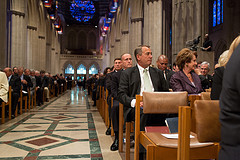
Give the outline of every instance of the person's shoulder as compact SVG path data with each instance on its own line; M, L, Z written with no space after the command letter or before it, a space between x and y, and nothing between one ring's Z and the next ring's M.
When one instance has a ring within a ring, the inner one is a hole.
M129 68L123 71L122 72L122 73L129 74L136 70L137 68L138 70L137 66L136 66Z
M4 72L0 71L0 76L4 76L6 74Z

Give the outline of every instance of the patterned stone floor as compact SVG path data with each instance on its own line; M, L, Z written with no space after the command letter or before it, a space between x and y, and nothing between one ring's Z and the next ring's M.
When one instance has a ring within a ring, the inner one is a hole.
M50 159L68 159L93 160L112 159L117 160L121 158L117 151L112 153L109 148L112 142L112 137L104 135L106 128L96 108L91 106L92 102L88 98L84 91L80 90L76 87L70 91L65 92L65 94L59 97L53 99L49 102L42 106L32 110L0 126L0 159L9 160L32 160L41 159L45 160Z

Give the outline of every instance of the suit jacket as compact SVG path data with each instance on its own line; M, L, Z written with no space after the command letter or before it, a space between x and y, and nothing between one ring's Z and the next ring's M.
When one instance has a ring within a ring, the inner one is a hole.
M221 135L221 148L219 156L219 159L224 160L235 160L239 159L240 155L240 129L239 125L240 119L240 84L240 75L239 71L240 65L240 55L239 57L240 49L240 45L238 45L238 46L234 51L226 66L224 73L222 87L222 91L220 97L220 111Z
M112 97L111 92L112 78L112 74L115 72L112 72L107 74L105 79L106 85L106 87L108 91L108 95L107 100L108 104L111 104L111 95Z
M20 94L21 86L21 80L19 76L15 74L13 75L12 75L10 79L9 84L11 86L12 90L13 93Z
M121 74L123 70L119 70L121 71L115 72L112 74L112 84L111 89L112 97L115 99L113 100L118 100L118 97L117 97L119 85L120 79Z
M211 75L207 74L207 76L199 75L199 79L200 78L203 90L208 89L212 87L212 83L213 77Z
M222 85L224 70L226 68L222 67L217 67L219 68L216 68L214 72L212 84L211 95L211 99L214 100L219 100L220 94L222 89Z
M0 72L0 100L1 98L4 102L8 102L8 94L9 86L7 78L5 73L4 72Z
M23 75L23 79L27 81L27 84L22 84L23 88L23 90L27 92L27 88L33 87L33 85L31 81L31 78L29 76L25 75Z
M129 68L124 71L122 71L119 84L118 93L118 100L126 107L130 108L131 106L131 101L136 98L134 97L138 94L140 94L141 84L141 82L139 70L137 66L131 68ZM154 91L169 91L169 89L165 80L163 76L163 74L161 70L155 68L149 67L149 71L151 79L154 89Z
M175 72L167 69L166 68L165 72L167 84L169 88L171 88L170 85L170 80L173 74L175 74Z
M178 71L171 77L170 81L170 85L174 92L175 91L187 91L189 95L190 94L198 94L202 92L203 90L201 85L201 81L199 77L196 73L192 72L191 73L193 79L194 85L193 85L184 73L183 71Z

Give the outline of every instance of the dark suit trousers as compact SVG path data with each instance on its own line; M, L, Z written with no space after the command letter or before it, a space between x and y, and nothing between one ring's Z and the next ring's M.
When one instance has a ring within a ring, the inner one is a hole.
M119 130L119 102L115 100L113 102L113 107L111 109L111 117L113 125L113 128L114 132L118 132Z
M36 91L37 101L38 105L39 103L43 103L43 89L42 88L38 88L37 93Z
M19 95L18 93L14 93L13 91L12 96L12 115L14 115L16 110L16 107L18 103Z

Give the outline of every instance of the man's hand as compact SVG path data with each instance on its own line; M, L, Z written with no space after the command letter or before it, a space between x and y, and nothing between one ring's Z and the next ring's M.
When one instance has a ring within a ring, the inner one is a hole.
M143 107L143 102L140 102L140 107Z
M21 83L26 84L27 84L27 81L25 80L21 80Z

